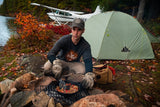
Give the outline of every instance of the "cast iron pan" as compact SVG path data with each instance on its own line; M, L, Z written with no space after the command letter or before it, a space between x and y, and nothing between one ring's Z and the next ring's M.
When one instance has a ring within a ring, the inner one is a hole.
M65 81L64 80L61 84L59 80L59 85L57 85L56 90L59 94L64 95L72 95L78 93L81 89L81 88L80 84L72 82ZM65 86L65 87L64 88L64 86Z

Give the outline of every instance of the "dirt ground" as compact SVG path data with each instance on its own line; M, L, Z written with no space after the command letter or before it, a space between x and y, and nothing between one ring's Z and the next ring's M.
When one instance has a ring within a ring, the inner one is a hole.
M126 98L130 101L134 103L134 102L138 102L144 105L144 107L152 107L153 105L157 105L154 107L156 107L160 106L160 61L160 45L156 46L154 46L154 50L156 58L151 60L132 60L118 61L108 60L97 62L102 64L106 64L114 68L116 72L115 79L113 83L107 84L97 84L96 82L95 87L96 87L100 88L105 91L112 90L120 90L125 93L127 93L130 97ZM14 52L10 52L10 55L7 57L4 56L0 57L1 61L0 62L1 67L0 74L0 81L1 81L7 78L12 79L14 79L18 77L23 74L25 70L24 69L27 62L22 67L19 63L20 59L26 59L27 57L26 55L22 54L18 54ZM46 52L45 54L40 54L40 56L46 56ZM42 62L40 61L31 61L34 62ZM36 64L28 63L31 65L35 65ZM34 68L30 67L31 71L32 70ZM32 54L34 56L38 56L33 54ZM41 59L43 58L39 58L37 59ZM38 67L41 68L41 66ZM8 62L5 61L7 60Z
M125 93L127 93L130 97L126 98L129 99L127 100L133 103L140 103L144 105L144 107L152 107L153 105L157 105L154 107L156 107L160 106L160 85L159 87L160 81L160 71L158 71L158 67L159 65L157 62L157 60L139 60L135 61L106 61L101 63L106 63L114 68L116 72L115 79L113 82L114 83L104 84L95 84L95 87L97 87L105 91L112 90L120 90Z

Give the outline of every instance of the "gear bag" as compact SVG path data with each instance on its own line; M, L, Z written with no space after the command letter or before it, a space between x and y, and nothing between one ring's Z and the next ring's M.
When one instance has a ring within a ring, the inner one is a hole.
M94 68L93 71L96 75L96 77L97 77L95 82L98 83L103 84L112 83L113 81L113 75L115 75L115 71L114 68L113 68L108 65L97 65L92 68Z

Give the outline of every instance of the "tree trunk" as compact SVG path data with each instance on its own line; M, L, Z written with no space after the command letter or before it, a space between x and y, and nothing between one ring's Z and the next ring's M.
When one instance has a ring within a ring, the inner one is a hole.
M140 0L138 11L137 15L137 19L140 23L143 19L144 11L145 4L145 0Z
M136 7L134 5L132 8L132 16L135 16L136 12Z

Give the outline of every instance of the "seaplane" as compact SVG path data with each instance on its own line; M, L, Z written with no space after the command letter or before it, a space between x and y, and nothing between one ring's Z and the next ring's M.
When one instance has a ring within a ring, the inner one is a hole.
M48 6L41 4L35 3L31 3L31 5L44 7L49 9L52 11L47 13L47 14L49 17L50 18L56 22L58 23L58 25L64 24L68 24L68 23L73 21L74 18L80 18L84 20L85 21L91 17L91 16L101 13L100 5L99 7L98 5L96 9L93 13L85 14L84 13L84 12L75 11L65 10L61 9Z

